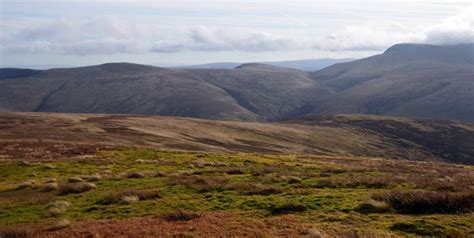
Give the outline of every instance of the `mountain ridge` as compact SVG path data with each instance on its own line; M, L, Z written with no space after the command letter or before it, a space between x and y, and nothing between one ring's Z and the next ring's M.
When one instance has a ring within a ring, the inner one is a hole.
M440 46L409 44L400 44L392 47L382 54L346 63L337 64L315 72L307 72L289 68L284 68L258 63L243 64L232 69L190 69L164 68L145 65L125 63L110 63L87 67L53 69L36 72L25 77L6 78L5 74L0 76L0 106L0 111L27 111L134 114L180 116L214 119L262 121L271 121L295 118L316 114L369 114L474 121L474 106L470 102L474 101L474 71L472 58L473 44L450 46Z

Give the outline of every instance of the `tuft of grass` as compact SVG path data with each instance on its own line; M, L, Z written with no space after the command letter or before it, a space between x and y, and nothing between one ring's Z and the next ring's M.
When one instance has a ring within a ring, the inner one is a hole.
M168 174L166 172L160 171L158 171L154 173L153 176L154 177L166 177Z
M101 178L102 180L102 176L98 174L96 174L92 175L82 176L82 180L83 179L88 182L96 182L100 180Z
M84 181L81 177L75 176L71 177L68 178L68 183L79 183Z
M57 179L55 178L48 178L44 180L44 183L56 183L57 181Z
M20 183L17 187L17 189L21 190L22 189L31 188L35 186L35 182L33 181L27 181Z
M195 219L200 217L201 215L202 214L192 211L188 211L180 209L173 212L169 213L164 216L167 221L175 222L176 221L187 221Z
M392 208L399 213L414 214L448 213L449 214L463 213L472 211L474 207L474 191L460 193L446 192L438 192L418 190L409 190L405 191L397 190L393 190L373 195L373 199L386 202Z
M92 190L96 188L96 185L92 183L84 182L80 182L82 183L66 184L60 185L58 190L58 194L61 195L74 194L83 193Z
M41 188L42 188L42 191L47 192L58 190L58 188L59 188L57 183L48 183L44 184Z
M56 223L46 229L49 231L56 231L61 230L67 228L71 225L70 221L65 219L63 219L56 222Z
M366 214L373 213L387 213L391 211L392 210L391 208L386 202L382 201L378 201L371 199L368 201L364 202L357 206L354 210L360 213Z
M121 202L121 203L128 204L132 204L139 201L139 198L136 196L123 196L120 198Z
M244 174L244 172L240 169L230 169L226 170L223 172L229 175L235 175Z
M232 185L228 186L228 188L240 191L242 194L247 195L267 195L278 194L284 192L279 188L275 186L266 185L258 184L238 184L236 185Z
M107 205L117 203L124 203L128 204L133 203L137 201L149 200L161 198L161 194L159 190L158 189L144 190L140 190L130 189L121 192L113 193L109 194L102 199L97 202L100 204Z
M272 214L273 215L286 214L293 213L302 212L307 210L307 207L304 205L300 203L293 202L289 202L281 205L274 205L269 207L268 209Z
M290 176L286 177L286 179L287 183L292 184L294 184L301 183L301 179L297 177L293 176Z
M141 172L130 172L132 173L128 173L126 176L126 178L145 178L145 174Z
M50 164L45 164L43 167L47 169L55 169L56 167L54 165Z
M70 205L70 203L66 201L54 201L56 202L51 202L47 204L47 215L52 217L56 217L66 212L67 209Z

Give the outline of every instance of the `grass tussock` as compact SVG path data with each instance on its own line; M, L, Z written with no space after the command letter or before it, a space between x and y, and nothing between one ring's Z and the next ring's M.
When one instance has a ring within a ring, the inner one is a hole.
M106 196L98 202L99 204L108 205L108 204L121 203L130 204L139 201L156 199L161 198L161 194L159 190L157 189L146 190L142 190L128 189L130 190L125 190L121 192L112 193Z
M49 231L56 231L64 229L70 227L71 223L69 220L63 219L58 221L46 229Z
M167 173L163 171L158 171L154 173L153 172L153 177L164 177L168 176L168 173Z
M45 192L49 192L58 190L59 187L57 183L53 182L51 183L47 183L43 185L42 184L41 190Z
M59 195L76 194L83 193L92 190L96 188L96 185L92 183L84 182L80 182L82 183L73 183L63 184L59 186L58 193Z
M200 213L192 211L189 211L180 209L173 212L169 213L164 216L166 220L171 222L182 221L189 221L200 217L201 215Z
M38 187L38 182L35 180L30 180L23 182L19 184L18 185L16 189L19 190L30 188L34 188L33 189Z
M246 173L240 169L229 169L227 170L226 170L223 172L229 175L238 175Z
M272 215L287 214L294 213L303 212L307 210L307 207L303 204L294 202L290 202L288 203L287 203L279 205L274 205L269 207L268 209L271 213Z
M229 178L221 176L193 176L184 174L172 176L168 178L168 184L173 186L176 185L182 185L186 187L197 191L201 193L213 191L221 191L226 189Z
M69 177L68 179L68 183L79 183L84 181L81 177L77 176L72 176L74 177Z
M366 214L373 213L387 213L392 211L392 208L386 202L382 201L378 201L371 199L367 201L362 203L354 209L356 211L360 213Z
M56 202L51 202L47 204L47 215L52 217L56 217L66 212L67 209L70 205L70 203L66 201L54 201Z
M133 172L126 174L126 176L125 177L130 179L139 178L145 178L145 174L141 172Z
M94 174L92 175L87 175L80 177L83 179L88 182L96 182L102 179L102 176L98 174Z
M257 183L253 183L255 184L239 184L229 185L228 188L233 190L237 190L241 193L245 195L265 195L279 194L283 192L284 191L280 188L276 186L268 185L264 185Z
M395 190L385 192L373 195L374 200L386 202L389 206L399 213L414 214L424 214L441 213L454 214L468 212L472 211L474 208L474 192L472 191L459 193L449 192L440 192L417 190L409 190L407 191Z

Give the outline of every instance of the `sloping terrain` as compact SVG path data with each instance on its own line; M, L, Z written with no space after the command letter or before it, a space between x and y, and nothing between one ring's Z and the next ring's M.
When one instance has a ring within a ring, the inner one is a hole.
M233 70L194 70L192 72L204 80L223 89L230 95L237 100L240 105L268 120L275 120L297 108L303 106L310 99L309 95L316 95L320 96L330 94L329 90L318 86L316 82L308 77L308 73L300 71L261 64L244 64Z
M260 64L245 64L233 69L170 69L124 63L114 63L87 67L38 71L20 71L0 70L0 111L20 111L133 114L181 116L212 119L266 121L297 118L314 114L339 114L343 113L406 116L423 118L474 121L474 66L474 44L442 46L402 44L391 47L383 54L347 63L337 64L316 72L308 72Z
M63 154L55 157L37 143L22 148L34 154L46 156L41 160L34 160L31 156L0 160L0 237L230 237L403 237L412 236L435 237L471 237L474 233L474 166L421 161L393 160L365 157L298 154L282 155L255 153L246 153L166 151L157 149L121 147L92 150L82 150L80 144L71 144L76 153ZM16 151L0 151L2 157L17 156ZM61 136L61 132L57 130L56 135Z
M251 152L277 154L305 154L367 156L397 159L440 161L469 164L474 164L474 128L472 124L453 121L438 121L359 115L347 115L312 117L277 123L237 122L153 116L71 114L40 113L1 113L0 118L0 152L12 151L18 155L12 159L44 159L67 155L81 154L81 148L85 151L111 147L148 147L179 150L225 152ZM33 147L41 147L48 152L38 153L29 149Z
M26 69L10 68L1 68L0 71L0 80L6 79L10 79L21 78L32 76L41 72L41 70Z
M469 237L474 235L474 124L455 121L440 121L361 115L315 116L275 123L225 121L156 116L9 112L0 114L0 237L221 237L225 236L240 237L395 237L418 236L443 237Z
M2 81L0 97L0 109L26 111L73 112L127 113L132 114L168 115L198 117L217 119L229 119L256 120L260 117L238 105L236 101L221 89L200 79L194 75L182 70L173 70L148 66L118 63L79 68L47 70L28 78L8 80Z
M474 120L474 105L470 102L474 101L474 44L451 46L438 46L403 44L391 47L383 54L344 64L339 64L314 73L310 76L322 85L333 89L334 93L328 96L316 98L311 102L298 110L296 114L321 114L344 113L355 113L385 115L397 115L438 119L445 119Z

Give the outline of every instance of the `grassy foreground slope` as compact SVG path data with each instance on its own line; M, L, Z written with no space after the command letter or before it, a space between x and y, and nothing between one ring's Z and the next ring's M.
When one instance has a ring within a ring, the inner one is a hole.
M23 237L141 237L145 236L184 237L249 236L270 237L373 236L400 237L407 236L468 237L474 235L474 167L467 164L472 162L472 124L444 121L428 121L398 118L356 115L323 116L279 123L249 123L178 118L113 115L86 115L27 113L5 113L0 116L0 237L15 235ZM464 164L446 163L441 160L466 163Z
M323 156L271 155L239 153L170 152L143 149L118 149L100 150L86 156L39 162L1 161L0 168L0 230L4 234L23 234L54 237L90 236L95 237L166 236L190 236L296 236L317 237L321 235L364 236L407 236L467 237L474 235L473 193L474 171L472 166L424 162L402 161L346 156Z

